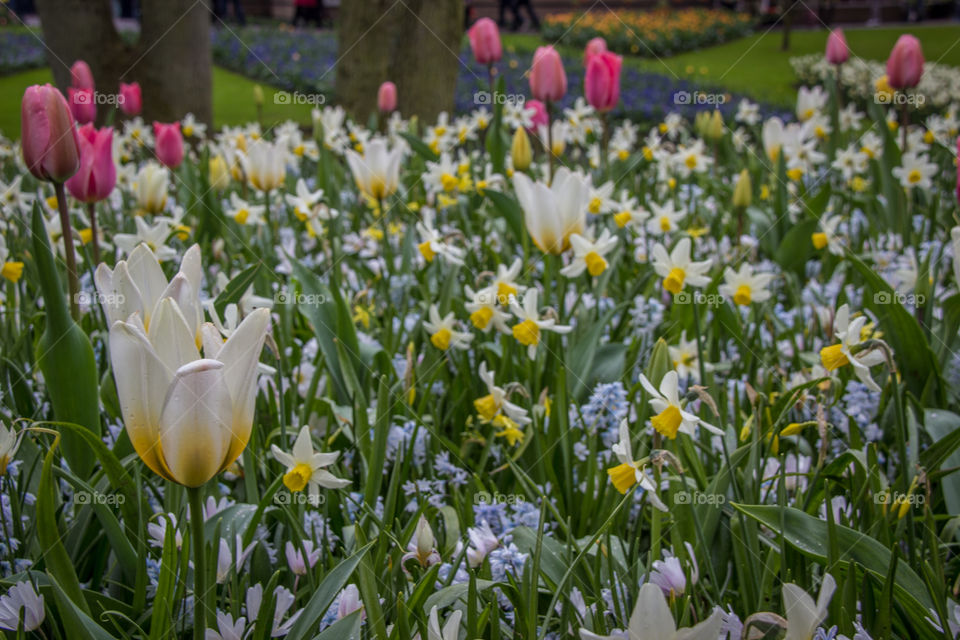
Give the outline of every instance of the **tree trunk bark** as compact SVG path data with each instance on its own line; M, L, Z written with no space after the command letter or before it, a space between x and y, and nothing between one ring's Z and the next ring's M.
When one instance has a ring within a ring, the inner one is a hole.
M120 82L140 82L143 96L143 116L145 120L175 121L191 112L202 122L212 123L212 81L209 0L142 0L142 26L139 41L134 45L125 43L114 26L110 0L37 0L36 5L41 24L49 62L57 85L64 90L71 84L70 67L77 60L84 60L91 66L98 94L117 94ZM101 102L98 106L98 121L102 122L111 107Z
M339 39L340 55L337 65L336 90L338 101L355 117L365 122L376 109L377 88L386 80L394 81L398 88L398 109L406 116L418 115L422 120L433 121L441 111L452 111L457 77L461 66L459 57L463 22L463 0L365 0L342 3L339 15L340 22Z

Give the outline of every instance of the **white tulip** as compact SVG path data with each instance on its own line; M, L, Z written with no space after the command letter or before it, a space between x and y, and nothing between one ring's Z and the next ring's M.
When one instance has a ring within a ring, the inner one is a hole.
M590 197L589 184L579 175L561 166L554 176L550 186L540 182L535 182L525 175L519 172L514 175L514 185L518 200L524 212L526 227L537 247L545 253L560 254L569 247L570 236L575 233L582 234L586 223L586 214Z
M390 195L396 191L398 186L400 165L403 153L402 147L396 145L392 150L388 150L386 141L381 138L375 138L367 143L363 156L352 150L346 150L345 155L358 189L370 198L381 199Z

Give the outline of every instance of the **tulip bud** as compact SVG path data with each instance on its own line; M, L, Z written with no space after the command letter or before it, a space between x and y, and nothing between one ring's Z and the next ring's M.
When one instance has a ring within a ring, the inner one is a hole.
M75 198L86 203L98 202L108 197L116 183L116 169L112 156L112 128L106 127L98 130L91 123L79 128L78 135L80 154L80 169L66 183L66 187Z
M848 46L842 29L838 29L832 30L828 37L826 47L826 58L829 63L835 65L839 65L847 61L850 54Z
M518 127L514 135L511 148L511 156L514 169L520 171L526 171L529 167L532 161L532 147L528 136L523 127Z
M170 168L174 169L180 165L184 156L183 140L179 122L168 124L154 122L154 130L156 141L156 145L155 152L161 163Z
M713 141L716 141L722 138L724 130L724 123L722 115L719 110L714 110L711 115L708 115L706 119L705 117L706 125L705 133L707 138Z
M262 87L258 84L253 87L253 96L254 102L256 106L262 106L264 102L264 96Z
M140 114L142 107L142 98L141 89L139 83L135 82L130 84L120 83L120 95L119 107L122 113L130 118Z
M589 56L587 64L585 80L585 93L588 103L600 112L607 112L613 109L619 100L622 57L610 52L603 51Z
M502 54L502 47L498 28L496 23L491 18L481 18L475 22L468 32L469 42L475 58L479 64L488 65L500 61Z
M916 87L923 73L924 61L920 42L915 36L905 34L900 36L891 52L886 65L888 82L892 88L900 90Z
M76 131L70 110L62 94L50 85L46 84L27 87L23 97L21 111L22 152L24 161L29 171L38 179L56 182L63 182L77 171L81 162Z
M96 107L94 99L94 91L91 89L78 89L71 86L68 90L69 104L74 120L80 124L85 124L92 123L96 117Z
M539 131L540 127L545 126L549 123L549 116L544 103L538 100L529 100L524 103L524 109L534 109L534 113L531 118L532 125L528 131L533 132Z
M585 47L584 64L585 68L588 64L590 59L593 55L605 52L608 50L606 42L602 37L597 36L590 40Z
M209 160L209 182L211 187L219 191L226 189L230 181L230 173L223 155L216 155Z
M733 196L733 206L736 208L744 208L749 207L752 201L752 184L750 175L748 170L744 169L740 173L735 184Z
M385 81L380 86L378 90L377 102L379 111L384 114L393 112L397 106L397 87L393 82Z
M92 91L95 87L93 75L88 64L82 60L78 60L71 66L71 86L78 89L88 89Z
M530 88L534 98L545 102L550 101L557 101L563 98L567 90L567 80L563 64L558 52L551 46L542 46L537 49L534 55L532 66L529 73Z

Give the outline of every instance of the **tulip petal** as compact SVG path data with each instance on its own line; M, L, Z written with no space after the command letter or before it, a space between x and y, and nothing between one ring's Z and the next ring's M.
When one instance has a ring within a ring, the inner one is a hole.
M141 296L144 315L144 323L148 328L150 319L155 307L163 292L167 287L167 281L162 269L153 252L144 244L140 244L131 252L126 264L132 281L137 283Z
M166 367L171 377L181 367L200 358L194 335L176 302L171 298L162 298L158 304L153 318L148 329L148 336L151 344L155 345L159 357Z

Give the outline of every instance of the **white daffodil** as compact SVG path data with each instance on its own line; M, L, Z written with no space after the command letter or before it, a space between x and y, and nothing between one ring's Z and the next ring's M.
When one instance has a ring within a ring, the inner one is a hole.
M500 309L501 298L493 286L486 287L475 292L469 286L465 286L465 292L470 301L463 303L470 316L471 323L478 329L487 334L494 327L502 333L510 333L510 329L507 324L510 316ZM508 305L508 297L504 299Z
M522 307L517 301L516 297L511 297L510 307L512 312L520 322L512 327L512 334L521 344L527 346L528 357L533 360L536 355L536 350L539 343L541 329L563 334L570 332L573 327L556 324L555 318L540 319L538 301L539 294L537 288L530 288L525 293Z
M14 457L19 447L22 434L18 435L12 427L8 429L1 419L0 422L0 477L6 475L8 465Z
M460 623L462 615L462 611L458 610L453 611L448 617L442 629L442 631L439 623L437 606L433 606L430 611L428 625L428 640L458 640Z
M430 334L430 341L437 348L445 351L452 347L458 349L467 349L474 336L467 332L457 331L455 317L453 311L441 318L436 304L431 304L428 314L429 320L423 322L423 326Z
M836 587L836 582L830 573L824 575L817 601L813 601L812 597L796 584L790 583L784 585L782 594L787 623L787 630L784 640L811 640L821 622L826 618L828 606Z
M611 234L608 229L604 229L600 237L596 241L576 233L570 236L570 242L574 252L573 260L570 264L560 270L561 274L571 278L578 277L586 270L590 275L595 277L600 275L606 270L608 263L605 257L617 244L619 239Z
M650 214L642 207L638 205L638 198L628 196L628 191L624 190L621 195L621 199L613 202L613 219L618 228L623 228L641 223L648 218Z
M443 153L437 162L432 162L428 161L426 164L427 172L423 174L422 179L424 185L430 193L434 194L441 193L445 193L449 195L454 195L460 186L461 182L458 176L458 169L457 165L452 158L449 153Z
M185 137L190 137L195 136L201 139L205 134L207 125L197 120L195 116L191 113L187 113L181 124L182 132Z
M301 221L305 221L313 217L319 208L318 206L324 195L323 189L319 189L311 192L303 178L298 178L295 188L296 194L285 194L285 199L288 205L293 207L295 216Z
M309 427L305 425L300 431L290 454L284 451L275 444L270 447L275 459L288 469L283 478L283 483L292 492L297 492L309 487L309 496L314 497L318 496L320 487L331 489L339 489L351 484L350 480L338 478L323 468L334 464L339 456L339 452L314 452Z
M662 235L676 231L680 222L686 217L686 211L682 210L676 210L672 201L668 201L665 205L659 205L653 202L649 203L651 211L651 215L647 222L646 228L649 233L655 235Z
M615 184L611 180L599 186L590 188L588 204L588 210L591 214L598 215L612 211L617 203L611 199L615 188Z
M522 260L516 257L509 267L502 263L497 265L497 271L490 286L494 291L496 298L496 302L503 306L509 306L510 295L517 296L522 294L525 288L518 284L517 279L522 269Z
M487 369L486 362L482 362L479 371L480 377L487 387L488 394L481 398L474 400L474 406L481 418L486 421L491 421L501 412L519 425L525 425L531 422L526 409L509 402L507 392L502 388L495 385L494 378L495 372Z
M608 475L615 488L623 494L636 484L639 484L649 498L652 505L656 508L664 512L668 510L665 504L660 500L655 483L633 457L629 431L626 418L619 423L619 442L613 445L611 449L619 461L619 465L607 469Z
M752 266L748 263L743 263L737 271L727 266L724 272L725 282L718 287L719 293L731 299L736 305L748 306L753 302L762 302L768 300L772 295L767 288L775 275L771 273L754 273Z
M885 354L879 349L872 349L858 352L857 346L863 341L862 332L868 320L867 316L861 315L851 321L848 304L844 304L837 311L833 327L833 334L839 343L822 348L820 353L822 364L827 370L832 372L847 364L851 365L860 381L873 391L881 390L870 374L869 368L885 361Z
M583 233L586 221L586 212L589 201L589 187L586 181L579 175L570 171L565 167L561 167L556 172L549 187L541 182L535 182L521 172L515 173L513 177L515 191L524 214L526 227L537 248L546 253L559 254L568 248L570 236L575 233Z
M397 189L399 178L400 165L404 149L398 146L389 151L386 140L379 138L373 138L365 148L363 155L351 150L345 150L346 158L358 189L368 197L378 201L394 193Z
M155 162L151 161L145 164L137 174L134 183L135 195L139 209L146 213L157 214L165 208L169 183L169 175L167 169Z
M21 186L23 175L16 175L9 184L0 180L0 203L9 211L14 212L18 211L24 213L28 212L33 202L36 198L35 194L23 192Z
M10 587L6 595L0 596L0 629L11 631L33 631L40 627L45 619L44 597L37 594L30 582L25 581L17 583ZM23 622L19 622L22 616Z
M663 244L657 243L652 250L653 266L658 275L664 278L663 283L663 288L676 296L687 284L697 287L706 286L711 280L705 275L709 270L712 261L693 262L690 257L691 241L687 236L680 240L669 254Z
M826 247L831 254L839 256L843 255L844 247L842 237L838 234L838 229L843 220L840 215L833 215L820 219L819 230L811 235L812 242L817 251Z
M713 159L707 154L704 142L698 139L692 145L688 146L680 145L677 151L672 158L673 167L679 176L685 178L694 173L703 173L714 163Z
M687 340L685 330L681 335L677 346L670 345L668 349L671 361L678 374L681 379L685 379L689 376L696 383L700 384L699 360L698 349L696 340Z
M719 637L723 621L722 610L716 607L708 618L691 628L677 629L671 610L661 589L657 586L648 582L641 587L636 604L629 621L629 626L626 634L602 636L581 628L579 637L583 640L715 640Z
M155 224L149 224L144 216L137 216L134 220L137 232L133 234L119 233L115 234L113 239L115 246L129 256L136 247L146 245L156 256L159 261L166 261L176 257L177 253L175 249L166 245L166 241L170 238L172 225L168 220L161 218L155 218Z
M810 120L822 112L827 104L828 96L820 86L815 86L811 88L805 87L799 87L796 108L796 113L799 120L804 121Z
M226 212L228 216L232 218L239 224L261 225L265 223L264 216L266 209L266 205L252 205L241 198L235 192L230 195L230 205Z
M421 240L417 247L424 259L430 264L438 254L442 256L449 264L462 265L466 254L465 250L448 242L433 225L432 215L425 214L423 220L416 222L416 228Z
M251 143L248 147L246 153L240 156L245 174L251 185L259 191L266 192L280 188L284 185L286 174L286 157L288 152L284 146L278 142L272 143L260 138Z
M645 375L641 374L640 381L643 387L651 396L649 404L657 414L651 418L651 424L660 433L670 439L675 439L680 431L686 433L691 436L695 436L695 428L699 425L718 435L722 435L723 431L714 426L707 423L695 415L684 411L679 396L678 386L679 378L677 371L671 370L666 373L661 382L659 391L655 388Z
M8 261L9 254L4 237L0 234L0 277L14 283L18 282L22 276L24 265L23 261Z
M939 170L938 164L929 161L926 155L912 151L903 154L900 166L892 169L893 176L898 178L903 188L909 190L915 188L924 190L932 188L932 178Z

